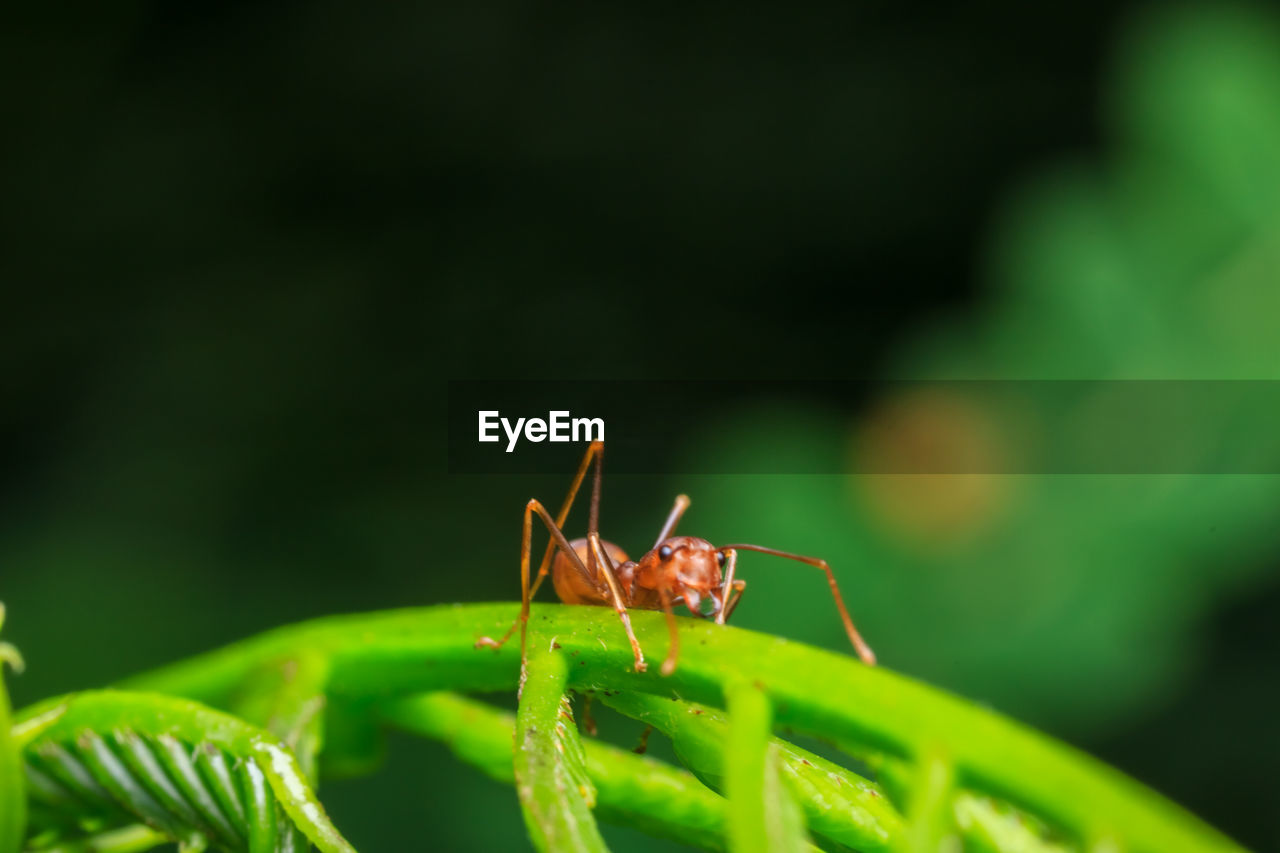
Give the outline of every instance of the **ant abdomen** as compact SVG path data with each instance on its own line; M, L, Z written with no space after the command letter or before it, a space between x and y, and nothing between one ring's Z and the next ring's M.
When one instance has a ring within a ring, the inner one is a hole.
M601 593L602 581L598 578L586 578L566 554L557 548L552 568L552 579L555 590L561 601L568 604L611 605L609 598ZM631 560L623 549L615 544L602 539L600 543L605 553L614 566L619 567ZM592 566L595 562L589 558L588 538L578 538L569 542L583 565Z

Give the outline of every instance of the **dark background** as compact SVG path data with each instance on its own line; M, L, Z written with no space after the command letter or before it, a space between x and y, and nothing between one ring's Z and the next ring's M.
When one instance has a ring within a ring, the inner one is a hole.
M0 592L30 669L11 684L16 703L105 682L282 623L335 611L515 597L519 510L530 493L556 501L575 460L567 450L563 477L446 476L442 452L447 379L875 378L898 367L905 342L947 323L982 325L1000 297L988 250L993 223L1027 177L1111 152L1108 93L1119 33L1146 25L1117 3L647 5L630 9L490 3L365 6L325 3L132 3L9 9L0 48L7 130L0 134L3 310L0 314ZM1167 589L1189 590L1168 633L1136 630L1110 673L1118 682L1160 676L1121 707L1078 700L1056 671L1090 655L1064 640L1047 659L1033 646L948 662L946 623L913 608L903 575L864 567L866 631L889 664L1006 709L1128 770L1252 846L1277 842L1270 779L1280 753L1275 726L1276 550L1271 539L1233 562L1248 566L1248 583L1202 597L1182 573L1149 576L1132 594L1164 614ZM400 742L384 774L326 788L326 802L360 850L412 849L425 832L447 849L509 849L523 843L514 794L457 764L437 746ZM709 535L728 538L736 499L777 515L792 487L772 481L699 486L666 475L610 480L606 527L619 542L643 544L677 491L690 490ZM690 399L685 422L661 424L697 453L713 424L756 428L759 453L790 436L839 441L826 410L721 411L714 400ZM819 584L742 610L742 623L839 648L838 626L810 627L827 606ZM824 534L799 523L780 547L822 551ZM1107 604L1076 590L1061 598L1084 623ZM1020 666L1045 674L1038 694L1012 676ZM874 403L832 398L832 413ZM769 601L792 621L771 622Z

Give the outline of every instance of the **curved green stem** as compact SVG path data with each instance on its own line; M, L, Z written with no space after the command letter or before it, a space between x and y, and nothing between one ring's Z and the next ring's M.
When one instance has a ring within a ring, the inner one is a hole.
M1241 851L1240 847L1193 816L1114 769L989 710L884 669L864 667L852 659L777 638L694 619L680 619L681 643L686 652L673 676L630 672L630 650L613 613L605 608L540 605L532 610L529 647L544 646L555 638L570 661L569 687L673 695L717 706L724 704L724 685L735 678L758 681L775 710L775 724L823 737L858 755L877 751L900 759L917 760L935 745L946 749L956 773L956 786L1001 798L1041 818L1079 843L1109 835L1121 839L1128 853L1166 853L1170 851ZM324 619L277 631L133 680L131 684L220 704L255 666L311 648L330 656L329 695L364 698L403 696L436 689L485 690L511 689L519 670L518 648L475 649L474 639L504 631L518 611L514 604L440 607ZM636 636L645 647L665 648L664 625L660 613L632 613Z
M778 770L777 745L772 742L772 710L767 696L760 686L746 681L734 681L725 689L729 718L725 759L725 787L730 809L729 835L732 853L799 853L808 848L803 819L788 790L784 789Z
M915 784L911 787L907 831L898 846L901 853L936 853L941 850L960 850L960 843L954 832L955 820L953 802L955 794L953 769L940 750L924 756L917 764Z
M531 650L516 720L514 772L517 790L528 829L536 847L545 853L608 853L591 812L596 791L587 778L582 746L566 692L568 688L567 666L563 657L555 653Z
M324 743L323 716L329 662L327 656L311 650L302 650L297 654L264 667L253 674L239 691L240 696L231 709L238 717L267 729L280 738L296 756L308 780L316 780L316 762Z

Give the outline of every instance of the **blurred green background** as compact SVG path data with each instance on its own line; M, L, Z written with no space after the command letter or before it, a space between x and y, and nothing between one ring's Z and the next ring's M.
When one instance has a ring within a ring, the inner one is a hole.
M7 121L0 139L4 301L0 371L0 594L30 668L12 686L16 703L105 682L275 625L329 612L516 597L519 512L529 495L558 500L575 460L554 478L444 475L443 381L453 378L765 378L1276 379L1280 364L1280 21L1264 10L1238 6L1131 8L1108 3L825 4L539 8L498 2L443 6L131 3L11 9L0 52ZM607 477L605 533L635 553L650 540L677 490L694 496L687 532L823 554L835 565L860 625L887 664L1013 714L1128 770L1257 849L1280 848L1275 806L1280 486L1272 476ZM453 762L442 747L399 740L380 776L325 786L325 801L361 851L420 849L424 830L443 849L524 849L514 793ZM827 454L856 461L920 421L955 423L945 454L998 457L1002 417L959 400L868 399L802 409L760 402L728 412L711 400L689 402L688 457ZM770 562L743 561L752 585L735 621L836 649L845 643L821 582ZM1248 412L1202 431L1206 454L1248 448L1274 412ZM654 849L638 836L615 835L618 849Z

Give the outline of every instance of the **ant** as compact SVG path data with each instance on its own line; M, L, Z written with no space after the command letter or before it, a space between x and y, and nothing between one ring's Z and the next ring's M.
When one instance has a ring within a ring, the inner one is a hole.
M598 531L603 441L589 445L559 513L553 518L537 498L527 502L524 513L521 558L522 602L520 616L499 640L481 636L475 647L500 648L520 625L523 660L531 601L549 572L558 596L564 603L614 607L632 646L636 672L645 672L648 667L631 625L628 608L664 611L670 634L669 650L660 670L665 677L675 671L679 651L677 627L673 606L684 603L692 614L724 625L741 598L747 582L735 577L738 551L752 551L798 561L824 571L848 637L862 662L874 666L876 657L855 628L829 565L823 560L750 544L716 546L703 538L673 535L691 499L679 494L652 548L635 562L619 547L600 538ZM589 466L595 461L587 537L570 541L561 531ZM534 582L530 583L531 529L535 513L552 534Z

